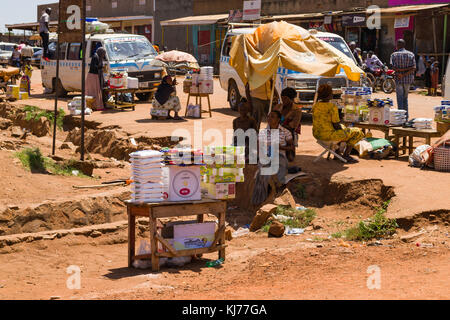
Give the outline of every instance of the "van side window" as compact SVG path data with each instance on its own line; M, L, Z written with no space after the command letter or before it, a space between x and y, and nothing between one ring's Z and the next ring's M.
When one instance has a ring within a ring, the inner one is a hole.
M101 42L97 41L92 41L91 43L90 56L88 57L92 57L92 55L96 52L98 48L103 46Z
M57 46L56 42L50 42L49 45L48 50L49 48L49 59L52 60L56 60L56 46ZM59 59L61 60L65 60L66 55L67 43L61 43L60 46Z
M228 37L227 35L226 41L225 39L222 55L225 56L229 56L230 50L231 50L232 40L233 35L229 35Z
M61 60L65 60L66 58L66 52L68 44L66 43L63 43L61 44L60 45L59 59Z
M67 55L67 60L81 60L81 44L79 43L70 43Z

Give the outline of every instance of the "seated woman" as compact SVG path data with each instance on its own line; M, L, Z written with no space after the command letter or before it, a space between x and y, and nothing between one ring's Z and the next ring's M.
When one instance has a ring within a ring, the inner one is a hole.
M281 119L280 124L290 132L294 140L294 146L297 147L298 145L298 135L300 132L301 127L302 109L296 105L294 101L297 96L296 90L290 87L284 88L281 93L281 97L282 103L275 106L274 109L281 113ZM294 161L295 155L295 149L293 150L289 150L286 155L289 161Z
M326 141L347 142L347 147L342 157L350 163L355 163L359 161L350 156L350 152L357 143L365 137L360 128L348 128L341 124L340 125L340 120L337 106L329 101L332 99L332 87L327 84L322 84L318 90L318 102L313 107L313 136L319 140Z
M183 119L177 114L181 109L180 99L176 95L175 84L176 86L176 79L172 80L171 76L167 75L167 76L163 77L162 81L158 88L156 92L152 103L153 109L168 110L168 119L181 120ZM174 111L174 116L173 119L170 115L170 111Z

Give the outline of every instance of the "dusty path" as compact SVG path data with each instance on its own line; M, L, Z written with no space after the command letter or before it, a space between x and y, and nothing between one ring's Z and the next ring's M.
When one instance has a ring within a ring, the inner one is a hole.
M415 242L405 243L398 239L405 231L399 230L399 235L392 240L381 241L382 246L369 246L360 243L340 244L340 240L327 239L332 233L356 223L373 213L370 208L352 208L336 205L315 208L323 224L323 229L308 231L299 237L267 238L267 234L259 233L232 240L227 249L227 262L220 268L205 268L205 260L194 262L181 268L164 269L159 273L126 268L126 231L94 238L81 236L19 244L0 249L0 299L49 299L52 295L65 299L367 299L449 299L449 226L442 221L437 224L428 221L414 226L409 232L428 230L418 243L432 243L433 247L416 247ZM329 181L346 181L378 178L386 185L394 187L396 195L392 200L388 215L398 217L410 216L424 211L450 208L447 195L450 182L450 175L407 167L406 159L377 161L363 159L356 165L344 165L334 161L321 160L313 165L312 161L321 150L312 136L311 120L305 117L296 162L306 172ZM71 199L75 195L83 196L90 191L73 191L71 185L84 182L76 178L44 176L28 173L10 159L10 152L1 151L0 161L6 165L2 166L0 173L7 183L6 187L0 194L0 205L5 206L55 200ZM119 125L128 133L155 136L171 135L175 128L184 128L192 133L195 121L171 122L153 122L148 119L149 104L140 104L135 111L95 113L87 118L99 121L106 125ZM203 129L217 129L222 132L231 127L231 121L237 115L227 106L226 95L216 82L216 93L212 99L213 117L201 120ZM410 99L412 116L432 116L432 108L440 99L411 94ZM66 286L68 275L65 270L72 265L81 267L81 290L69 290ZM381 289L372 291L367 288L367 267L377 265L381 272ZM94 174L108 180L124 177L128 169L95 169ZM35 97L25 103L53 109L53 101L47 97ZM29 143L39 145L47 154L51 146L51 137L31 138ZM34 95L41 94L39 71L33 74ZM187 97L181 94L182 105ZM207 255L207 259L217 255Z

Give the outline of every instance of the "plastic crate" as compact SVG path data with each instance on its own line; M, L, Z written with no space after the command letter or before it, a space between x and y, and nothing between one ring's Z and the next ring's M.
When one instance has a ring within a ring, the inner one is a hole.
M435 148L434 157L434 166L436 170L446 172L450 172L450 142L445 142L442 146Z

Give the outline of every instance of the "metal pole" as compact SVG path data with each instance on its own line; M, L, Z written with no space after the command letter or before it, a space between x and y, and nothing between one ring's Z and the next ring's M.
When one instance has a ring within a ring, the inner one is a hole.
M57 55L56 64L56 75L54 85L55 102L54 107L54 113L53 134L52 155L55 155L56 141L56 128L57 124L58 108L58 92L59 78L60 56L60 39L59 28L59 24L58 22L57 31L57 42L56 57Z
M86 48L86 0L83 0L82 17L82 37L81 41L82 47L82 73L81 77L82 77L81 81L82 85L82 99L81 122L81 147L80 145L81 151L81 156L80 160L84 162L85 144L84 146L85 130L85 98L86 94L85 81L85 72L86 53L87 55Z

